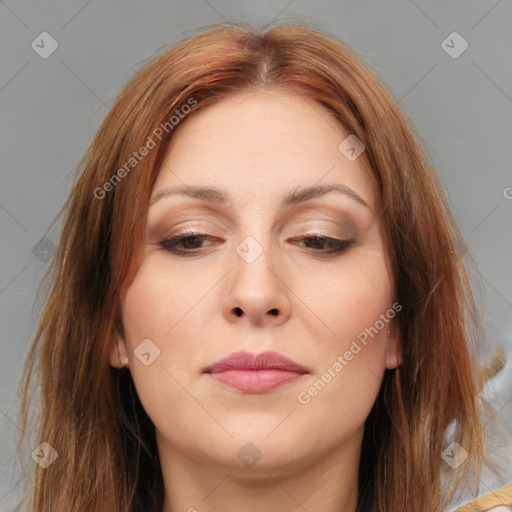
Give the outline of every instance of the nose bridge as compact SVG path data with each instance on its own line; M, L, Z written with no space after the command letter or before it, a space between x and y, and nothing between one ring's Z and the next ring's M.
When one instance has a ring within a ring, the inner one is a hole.
M224 312L232 319L247 316L253 323L259 324L272 317L274 322L285 321L291 310L283 277L279 277L279 252L272 245L272 235L261 228L255 235L247 235L236 247L233 255L234 261L234 270L230 272L229 287L224 306Z
M240 230L241 239L235 246L237 274L245 274L242 277L250 279L255 279L258 274L261 279L270 271L268 267L273 268L274 265L273 260L276 254L275 247L273 247L273 235L271 229L267 227L267 222L264 215L259 215L251 209L254 213L246 216L246 220L239 226Z
M256 296L270 293L272 289L276 286L274 273L272 271L275 266L275 248L272 247L272 242L271 237L266 234L261 233L257 238L251 235L246 236L235 248L236 257L234 278L248 296L252 295ZM251 287L252 291L246 288L247 286Z

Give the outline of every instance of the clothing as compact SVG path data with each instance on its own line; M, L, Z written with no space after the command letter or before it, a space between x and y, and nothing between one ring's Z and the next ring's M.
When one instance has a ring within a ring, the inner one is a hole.
M512 512L512 486L507 486L480 497L476 500L468 503L455 511L457 512Z

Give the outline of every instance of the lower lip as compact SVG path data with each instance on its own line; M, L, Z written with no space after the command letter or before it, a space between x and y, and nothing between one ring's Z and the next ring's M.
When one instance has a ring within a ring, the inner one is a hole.
M282 370L270 369L264 369L260 370L232 370L215 373L210 373L211 377L233 388L246 392L259 393L269 391L298 379L304 375L295 372Z

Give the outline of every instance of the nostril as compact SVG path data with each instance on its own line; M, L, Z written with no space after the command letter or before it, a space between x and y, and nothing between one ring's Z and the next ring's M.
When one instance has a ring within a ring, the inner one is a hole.
M269 313L275 316L279 315L278 314L278 310L274 308L274 309L269 310Z
M236 306L235 311L236 315L239 317L241 316L243 312L242 312L241 308L237 307Z

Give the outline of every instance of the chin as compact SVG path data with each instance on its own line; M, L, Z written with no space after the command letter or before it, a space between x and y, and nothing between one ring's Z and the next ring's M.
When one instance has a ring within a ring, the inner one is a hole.
M229 439L225 435L223 441L214 443L221 463L231 467L246 471L267 470L285 468L295 464L299 461L303 462L307 458L308 448L304 443L304 435L299 432L295 436L295 430L288 425L280 431L280 427L275 428L283 420L282 416L277 422L273 422L270 428L268 423L258 425L256 421L249 425L245 424L243 428L228 427L227 429L234 437Z

